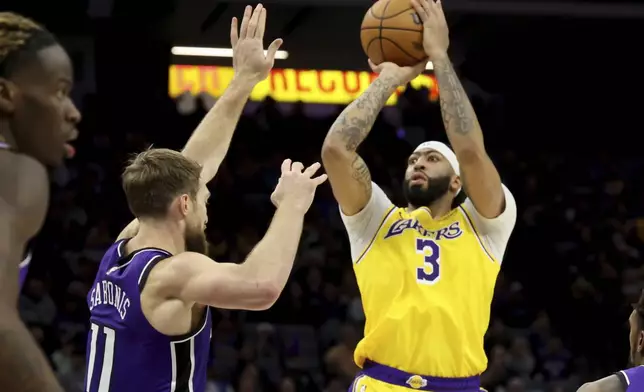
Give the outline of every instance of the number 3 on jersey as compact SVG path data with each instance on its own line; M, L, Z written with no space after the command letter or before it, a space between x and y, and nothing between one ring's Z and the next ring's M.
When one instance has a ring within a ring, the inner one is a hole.
M424 256L424 267L418 267L416 271L416 278L418 283L429 285L435 284L440 278L440 247L435 241L425 238L416 238L416 252Z

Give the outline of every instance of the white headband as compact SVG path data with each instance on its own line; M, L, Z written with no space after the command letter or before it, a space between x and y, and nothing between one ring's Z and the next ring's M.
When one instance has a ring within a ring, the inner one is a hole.
M413 152L417 152L421 150L428 149L434 150L440 153L450 164L457 175L460 176L460 168L459 163L455 154L447 145L441 142L435 141L428 141L420 144Z

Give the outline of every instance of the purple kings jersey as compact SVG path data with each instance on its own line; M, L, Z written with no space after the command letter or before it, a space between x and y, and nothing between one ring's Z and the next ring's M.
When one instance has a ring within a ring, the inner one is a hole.
M644 391L644 366L635 367L615 373L622 383L625 392L639 392Z
M167 251L154 248L146 248L138 250L129 255L124 254L124 240L111 245L101 261L97 276L87 298L90 311L91 328L87 339L85 392L201 392L205 391L207 366L211 333L211 319L208 307L197 329L184 336L165 336L151 326L143 314L140 301L140 295L151 269L160 261L171 256Z

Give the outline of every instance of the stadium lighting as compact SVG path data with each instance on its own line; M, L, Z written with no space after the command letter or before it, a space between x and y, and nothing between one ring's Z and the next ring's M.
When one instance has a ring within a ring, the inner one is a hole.
M176 46L171 48L171 53L176 56L193 56L214 57L218 57L233 58L233 50L230 48L197 47L192 47ZM276 54L275 58L281 60L287 59L289 55L287 51L278 50Z

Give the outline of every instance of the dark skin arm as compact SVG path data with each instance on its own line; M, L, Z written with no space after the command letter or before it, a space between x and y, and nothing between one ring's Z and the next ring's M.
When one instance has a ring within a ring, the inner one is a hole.
M582 385L576 392L623 392L624 388L622 383L616 375L612 375L602 379L589 383Z
M469 99L455 71L447 54L449 43L449 31L441 1L427 0L411 0L412 5L423 22L423 45L426 53L433 63L434 71L440 90L440 104L444 126L450 143L457 157L460 166L462 182L467 193L479 214L489 219L498 217L505 210L505 198L499 173L485 150L482 131L476 115Z
M450 142L458 159L461 169L461 175L464 186L477 211L485 218L495 218L503 212L505 207L505 199L498 171L486 152L483 140L483 134L474 110L466 93L448 57L446 56L433 61L435 74L440 88L440 103L443 122Z
M341 114L332 126L325 139L322 150L322 161L330 182L335 197L344 213L349 216L357 214L365 207L371 196L372 189L370 172L364 161L356 152L358 147L367 137L377 118L378 114L384 106L389 97L394 93L400 82L397 78L386 75L381 75L369 86L365 92L348 106Z
M46 171L42 166L30 158L4 152L0 158L0 234L0 370L0 389L15 392L63 392L45 356L32 336L20 319L16 306L19 293L18 280L18 265L22 257L27 241L39 231L43 223L48 205L49 184Z

